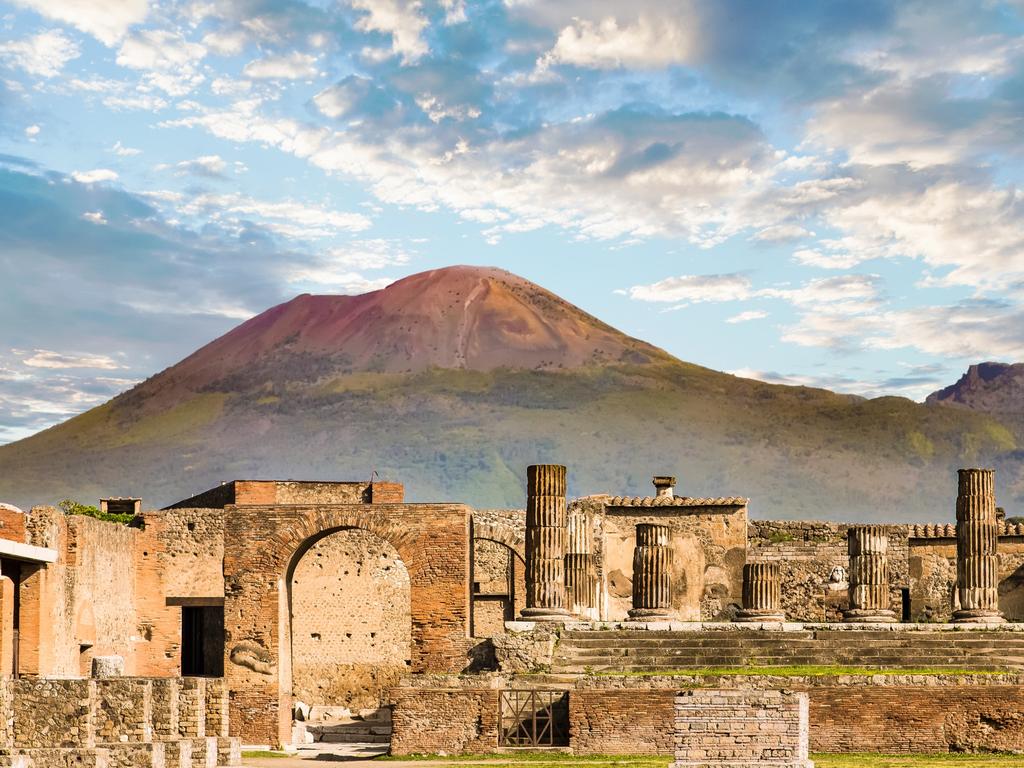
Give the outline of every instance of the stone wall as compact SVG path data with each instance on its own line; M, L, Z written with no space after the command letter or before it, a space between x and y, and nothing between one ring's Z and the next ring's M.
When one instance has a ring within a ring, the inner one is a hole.
M3 765L106 765L112 768L138 768L164 766L240 766L240 746L238 740L227 739L227 692L222 680L199 678L127 678L87 679L7 679L0 681L0 700L7 715L0 733L0 762L8 756L23 756L27 762L11 761Z
M671 545L674 552L672 578L672 610L675 618L686 621L711 620L728 620L741 605L742 567L746 557L747 511L745 506L667 506L657 507L629 506L617 507L608 504L602 517L598 517L599 533L595 541L598 567L603 575L601 619L611 621L624 620L632 603L632 565L636 524L653 523L669 526L671 533Z
M494 752L498 745L498 689L448 689L400 688L392 690L393 711L391 753L395 756L428 753L459 754L481 754Z
M808 761L808 702L807 693L788 691L718 690L688 690L675 697L675 768L715 765L754 766L783 766L787 768L810 768L814 765Z
M938 534L954 533L952 527L932 526L915 526L923 535L910 539L909 566L912 610L912 618L917 621L948 621L956 607L956 537ZM1024 535L1001 535L998 540L999 572L999 608L1010 621L1024 621Z
M362 709L380 706L383 694L409 669L411 639L409 572L394 547L371 532L353 529L336 532L318 540L302 557L294 569L291 585L293 696L308 704L334 705Z
M847 573L849 565L847 538L848 525L821 521L749 521L747 561L778 561L780 565L782 604L788 619L795 621L842 621L842 611L848 607L848 584ZM901 590L909 586L907 526L887 526L889 536L888 555L890 590L890 607L898 618L903 615L903 596Z

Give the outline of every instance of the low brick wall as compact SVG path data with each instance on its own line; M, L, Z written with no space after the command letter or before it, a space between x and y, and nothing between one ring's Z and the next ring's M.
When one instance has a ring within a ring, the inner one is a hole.
M979 676L963 679L914 676L914 684L880 675L878 679L867 678L810 680L806 679L750 680L754 687L774 687L806 691L809 695L810 747L815 752L873 752L914 753L1024 751L1024 684L988 684ZM569 691L572 745L576 754L672 754L672 744L651 734L673 720L673 700L679 688L647 687L635 683L627 688L583 688Z
M674 701L677 694L676 689L626 690L604 689L577 689L569 692L570 742L575 754L639 754L668 755L674 752Z
M494 752L498 745L498 689L392 689L391 697L394 702L391 751L394 756L426 753L475 754Z
M921 753L1010 751L1024 753L1024 676L1004 675L935 676L917 675L844 676L827 678L723 677L702 681L704 686L748 691L785 689L809 693L810 749L816 752L870 752ZM674 753L675 698L681 690L695 689L702 682L696 679L608 677L583 679L568 694L570 746L575 754L653 754L670 756ZM494 751L498 745L498 688L461 687L454 676L449 687L439 678L433 687L393 689L393 755L426 753L479 754ZM501 680L502 687L529 688L523 681Z
M702 768L709 765L728 765L737 768L758 768L764 766L775 766L779 768L813 768L808 759L808 702L807 693L788 691L732 690L697 689L682 692L674 699L675 725L675 768Z
M811 745L815 752L862 752L869 751L893 753L1024 751L1024 686L994 685L963 687L888 687L880 686L819 689L811 691Z

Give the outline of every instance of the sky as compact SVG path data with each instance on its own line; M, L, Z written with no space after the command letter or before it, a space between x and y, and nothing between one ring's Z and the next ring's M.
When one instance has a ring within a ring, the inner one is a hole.
M254 314L303 292L352 294L378 289L405 275L450 264L497 265L533 280L623 330L691 362L766 381L817 386L869 396L898 395L918 399L956 380L971 362L1024 360L1024 0L922 2L747 0L9 0L0 3L0 443L19 439L99 403L175 362Z

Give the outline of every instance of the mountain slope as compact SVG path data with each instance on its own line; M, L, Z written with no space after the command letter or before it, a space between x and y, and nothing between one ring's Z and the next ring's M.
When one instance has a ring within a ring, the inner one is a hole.
M259 315L167 370L98 408L20 442L0 447L0 499L24 505L71 496L88 500L103 494L141 494L148 504L166 504L227 479L244 477L367 478L373 470L404 482L412 500L462 500L481 507L523 503L525 464L556 460L570 465L570 492L646 493L652 473L679 474L679 492L691 495L748 495L756 515L871 520L950 519L957 466L994 462L999 467L1000 501L1011 510L1024 498L1019 435L988 414L894 398L870 400L742 379L679 361L649 344L630 338L530 282L500 270L458 267L414 275L381 291L356 297L302 296Z
M972 410L995 414L1024 416L1024 363L1012 364L986 362L970 366L967 372L956 383L929 395L925 402L929 404L942 404L963 406Z

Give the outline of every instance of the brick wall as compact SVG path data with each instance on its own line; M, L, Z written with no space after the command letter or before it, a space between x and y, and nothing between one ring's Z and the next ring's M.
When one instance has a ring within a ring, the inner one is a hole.
M1024 683L986 682L984 677L957 678L950 676L883 676L879 678L749 679L751 686L803 690L809 694L810 747L813 752L877 752L910 753L1024 751ZM672 729L674 698L679 688L649 687L635 679L622 681L622 686L571 690L569 695L572 745L577 754L618 754L641 753L672 754L672 744L656 732ZM611 679L600 681L603 686L614 686L621 682ZM664 687L665 681L652 681L652 685Z
M139 531L133 554L136 589L137 633L148 641L140 647L134 673L148 676L177 675L181 673L180 647L181 641L181 606L167 604L167 598L219 598L224 596L223 566L224 512L220 509L194 508L176 508L143 514L144 528Z
M411 648L410 584L408 571L394 546L367 530L342 530L320 539L302 556L295 568L291 584L292 640L292 696L310 705L346 706L352 709L375 708L381 704L384 691L395 685L408 668Z
M478 754L494 752L498 744L498 691L493 689L438 690L426 689L393 689L391 693L395 707L393 713L391 755L406 755L423 753Z
M979 752L1024 750L1024 687L1017 685L978 685L967 687L855 687L811 690L811 746L815 752L873 752L896 753L921 752Z
M575 754L644 754L667 755L674 753L674 702L677 690L647 690L640 692L633 690L578 689L570 691L569 700L570 726L570 742Z
M410 574L411 668L413 672L453 672L466 667L469 641L469 592L470 526L469 509L461 505L372 504L360 505L229 507L225 518L225 604L226 676L232 693L232 732L250 744L284 744L291 739L291 706L290 630L286 596L280 588L288 582L292 570L311 545L328 533L347 528L361 528L387 541L396 549Z

